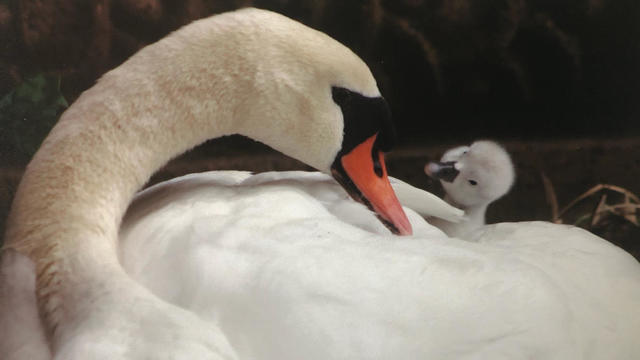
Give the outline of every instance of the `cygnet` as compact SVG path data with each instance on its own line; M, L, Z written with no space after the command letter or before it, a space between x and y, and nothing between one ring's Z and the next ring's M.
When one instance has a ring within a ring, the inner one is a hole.
M514 166L508 153L503 147L492 141L483 140L475 142L469 146L461 146L448 150L442 157L440 162L431 162L425 165L424 171L429 176L440 181L446 193L444 200L453 206L463 209L467 218L463 221L456 223L436 218L429 220L432 224L438 227L450 236L472 240L476 231L485 224L485 213L488 205L506 194L513 185L515 177Z

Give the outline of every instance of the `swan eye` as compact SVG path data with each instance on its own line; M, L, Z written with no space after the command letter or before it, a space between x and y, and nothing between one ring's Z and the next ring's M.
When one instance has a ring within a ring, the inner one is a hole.
M341 106L346 103L350 101L351 101L352 96L352 92L344 88L337 87L333 87L332 90L332 96L334 100L337 104Z
M473 180L468 180L469 184L471 184L473 186L477 185L477 181Z
M375 174L380 178L382 178L383 174L383 170L381 166L379 161L376 159L374 159L374 165L373 169Z
M332 98L342 111L344 124L342 150L343 154L349 153L354 147L366 140L372 136L378 134L375 143L376 149L386 152L390 151L395 143L395 129L391 120L391 116L390 111L386 102L381 96L373 97L367 97L354 91L338 87L332 87Z
M380 161L381 153L374 144L372 151L373 169L375 174L380 178L382 178L383 174L383 169Z

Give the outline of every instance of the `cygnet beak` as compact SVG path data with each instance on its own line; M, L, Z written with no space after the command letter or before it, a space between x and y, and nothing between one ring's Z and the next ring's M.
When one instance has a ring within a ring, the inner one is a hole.
M332 175L345 189L353 199L364 204L375 213L379 219L392 233L402 235L412 235L412 227L389 182L383 153L375 149L374 145L377 135L375 134L354 148L348 153L337 158L332 167Z
M459 173L457 166L456 167L457 162L453 161L448 162L430 162L425 166L424 170L427 175L435 179L442 180L448 182L453 182Z

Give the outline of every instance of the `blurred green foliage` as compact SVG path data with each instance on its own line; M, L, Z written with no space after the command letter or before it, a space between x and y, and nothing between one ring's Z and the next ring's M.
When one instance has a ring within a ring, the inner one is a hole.
M5 223L11 200L15 192L19 175L13 174L11 167L21 168L26 164L36 151L45 137L56 122L62 111L68 107L68 103L60 91L60 78L55 76L39 74L24 81L0 99L0 246L2 242Z
M36 151L45 137L56 122L61 112L68 107L68 103L60 91L60 77L40 74L27 79L10 92L0 99L0 153L4 154L3 159L11 163L26 163Z

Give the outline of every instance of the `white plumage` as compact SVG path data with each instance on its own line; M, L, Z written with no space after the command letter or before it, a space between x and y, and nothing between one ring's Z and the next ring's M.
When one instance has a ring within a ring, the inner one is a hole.
M136 190L167 160L207 139L236 132L251 136L326 173L331 173L356 197L369 204L393 231L407 234L412 231L388 184L379 147L387 147L384 118L356 121L372 134L354 126L346 133L349 102L357 100L380 111L384 104L369 70L357 56L330 38L279 15L253 8L200 20L151 45L108 74L66 111L30 164L19 187L8 222L6 246L19 252L3 252L2 305L37 296L40 323L26 321L18 334L43 333L54 359L400 359L430 358L435 359L629 359L639 352L634 334L639 331L640 266L629 254L583 230L545 223L500 224L484 228L477 244L450 238L409 210L414 237L396 237L379 224L370 210L349 200L342 188L325 175L292 173L250 176L243 172L199 174L161 184L139 194L125 215ZM34 340L1 336L0 350ZM34 320L36 308L23 307L19 311ZM1 316L3 329L13 316ZM35 284L15 282L35 278ZM340 101L331 90L338 86Z
M365 207L352 202L330 178L322 174L293 172L259 174L212 172L183 177L147 190L136 200L122 231L122 262L132 276L162 298L218 324L241 359L531 359L632 359L640 349L635 337L640 327L640 314L635 309L640 302L640 264L622 250L581 229L542 222L505 223L487 226L479 230L477 244L445 236L415 213L408 211L416 236L398 238L388 233Z

